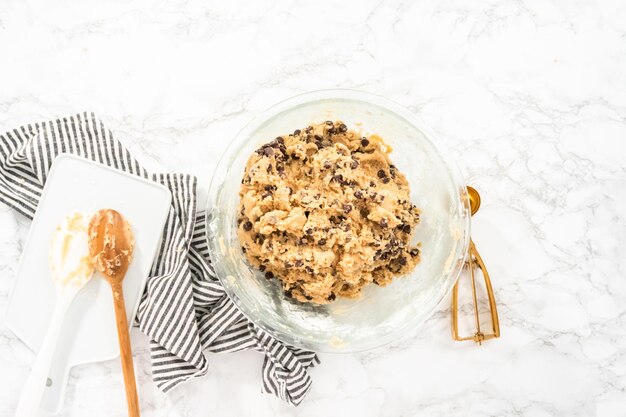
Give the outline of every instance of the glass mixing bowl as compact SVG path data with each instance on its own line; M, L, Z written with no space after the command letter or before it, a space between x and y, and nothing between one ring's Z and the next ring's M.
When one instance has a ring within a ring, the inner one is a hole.
M218 164L210 185L207 224L209 231L208 242L213 266L227 293L246 316L254 323L285 343L319 352L352 352L372 349L415 333L419 325L431 315L454 284L464 263L469 241L470 215L465 185L456 168L434 147L433 139L408 110L380 96L349 90L325 90L300 95L279 103L258 116L241 131L228 147ZM277 137L325 120L341 120L350 128L359 127L366 134L377 133L394 149L390 157L399 170L405 174L410 184L412 202L422 210L420 224L416 227L415 240L421 242L421 260L412 273L396 278L386 287L366 286L358 299L340 298L328 305L315 305L297 302L285 296L277 280L268 280L247 262L237 238L237 218L238 194L246 162L255 149Z

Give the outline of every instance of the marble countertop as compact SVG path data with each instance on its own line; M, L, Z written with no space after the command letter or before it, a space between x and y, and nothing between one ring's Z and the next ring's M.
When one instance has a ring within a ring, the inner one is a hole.
M626 413L626 76L626 5L619 1L542 2L529 0L447 1L361 1L357 2L219 1L46 2L7 0L0 3L0 130L85 110L95 111L146 167L155 171L185 171L198 176L204 194L215 163L224 146L253 115L280 100L301 92L330 87L356 88L384 95L412 109L440 138L440 146L455 158L469 182L481 191L484 203L473 224L473 237L491 273L499 308L503 336L480 347L451 341L449 299L423 327L418 336L372 352L350 355L321 355L322 364L313 370L314 385L305 402L296 409L260 392L261 355L252 351L233 354L209 354L210 372L164 396L151 381L147 340L137 329L132 335L143 416L411 416L415 415L574 416L617 416ZM123 416L126 412L120 365L117 360L73 368L62 416ZM0 321L0 416L11 416L34 355ZM29 222L0 204L0 311L4 314Z

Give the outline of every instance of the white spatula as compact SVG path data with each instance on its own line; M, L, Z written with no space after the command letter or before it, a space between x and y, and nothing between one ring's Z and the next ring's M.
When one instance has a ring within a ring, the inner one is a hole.
M44 393L59 334L67 311L76 295L90 279L93 273L93 265L89 255L88 238L87 228L91 217L80 213L72 213L57 228L53 237L50 255L50 268L57 295L55 307L45 336L28 378L23 388L16 410L15 417L31 417L36 416Z

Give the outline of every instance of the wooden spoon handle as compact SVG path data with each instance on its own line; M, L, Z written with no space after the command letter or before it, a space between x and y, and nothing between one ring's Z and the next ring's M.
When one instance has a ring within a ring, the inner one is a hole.
M123 371L128 409L128 415L131 417L138 417L140 416L133 362L128 325L121 283L111 283L113 295L120 352L121 362Z

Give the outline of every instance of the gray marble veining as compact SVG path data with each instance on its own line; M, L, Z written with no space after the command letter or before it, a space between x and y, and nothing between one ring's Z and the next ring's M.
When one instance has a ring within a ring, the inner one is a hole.
M406 1L314 2L276 1L164 1L45 3L8 0L0 4L0 130L83 110L93 110L150 170L185 171L198 176L204 194L214 166L224 146L255 113L296 93L331 87L357 88L387 96L412 109L440 136L441 146L455 158L469 182L482 192L483 205L473 224L473 237L491 273L500 311L502 338L479 347L451 342L448 300L415 337L373 352L344 356L322 355L322 365L312 371L315 383L303 405L296 409L260 392L260 355L254 352L210 356L210 373L163 396L151 381L147 341L136 329L132 335L143 416L190 416L206 415L305 416L521 415L620 416L626 411L626 30L626 5L619 1L580 2L516 0L473 2ZM124 416L126 411L119 361L77 367L72 371L63 416ZM0 415L11 415L34 355L0 322ZM0 311L5 311L29 222L0 205Z

